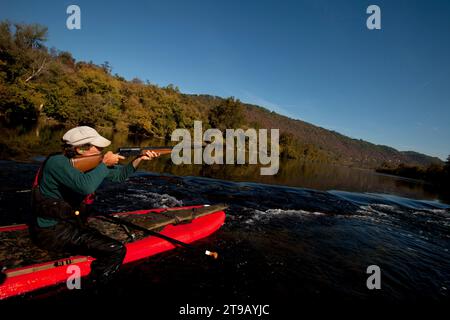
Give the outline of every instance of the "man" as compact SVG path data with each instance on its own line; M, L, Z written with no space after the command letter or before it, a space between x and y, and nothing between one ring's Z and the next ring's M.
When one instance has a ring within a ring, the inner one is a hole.
M106 236L94 229L86 226L84 222L87 218L89 205L93 200L93 193L105 179L117 182L122 182L134 172L142 160L150 160L160 155L154 152L148 151L123 167L116 166L123 157L110 151L105 154L101 163L93 169L84 173L75 168L71 165L70 158L77 156L88 156L100 153L104 147L108 146L111 142L99 134L95 129L85 126L70 129L62 138L64 145L64 154L50 155L42 166L36 177L33 192L32 206L34 215L31 230L33 241L42 248L56 252L67 252L74 255L89 255L96 259L91 266L91 278L101 283L106 283L121 265L126 253L126 248L122 243Z

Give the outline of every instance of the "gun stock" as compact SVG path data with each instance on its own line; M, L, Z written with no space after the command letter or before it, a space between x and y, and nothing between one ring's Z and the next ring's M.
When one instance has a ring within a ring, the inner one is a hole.
M72 166L82 172L86 172L91 170L98 166L102 162L103 158L103 154L95 154L97 155L81 156L76 156L70 159ZM162 155L171 154L173 147L124 147L118 149L117 153L125 157L138 156L142 154L148 150L153 151Z
M95 154L97 155L83 156L76 156L70 159L72 166L82 172L86 172L93 169L99 165L102 161L103 157L103 154Z

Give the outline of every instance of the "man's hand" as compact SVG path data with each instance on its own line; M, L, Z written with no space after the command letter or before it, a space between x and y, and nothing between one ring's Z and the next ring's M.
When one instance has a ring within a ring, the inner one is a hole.
M154 151L146 150L143 154L134 160L133 163L134 168L137 168L142 159L147 161L155 158L160 156L160 154L159 153Z
M112 151L108 151L103 157L103 161L102 161L105 165L109 167L118 164L119 160L124 159L126 158L118 154L114 154Z
M152 159L160 156L160 154L159 153L154 151L146 150L145 153L140 156L141 160L152 160Z

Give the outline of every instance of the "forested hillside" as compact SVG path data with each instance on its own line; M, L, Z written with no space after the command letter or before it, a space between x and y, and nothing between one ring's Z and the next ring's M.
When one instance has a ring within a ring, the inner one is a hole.
M114 73L108 61L98 66L92 62L76 61L70 53L46 47L47 29L39 25L12 24L8 22L0 22L0 117L10 123L32 122L41 117L52 119L67 126L79 125L83 124L164 139L168 139L175 128L193 128L193 120L203 120L205 130L209 127L226 128L280 128L281 156L285 158L301 159L373 168L383 165L395 166L401 163L416 165L443 164L439 159L412 152L400 152L390 147L377 145L361 140L352 139L333 131L327 130L299 120L295 120L267 110L261 107L243 103L233 98L224 98L205 95L189 95L181 93L177 87L173 85L162 87L137 79L129 81Z

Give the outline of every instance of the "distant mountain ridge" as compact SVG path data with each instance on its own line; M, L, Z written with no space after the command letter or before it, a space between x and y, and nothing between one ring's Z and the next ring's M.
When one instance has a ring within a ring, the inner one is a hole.
M244 103L245 109L245 118L248 124L254 124L259 127L268 129L277 128L282 132L291 133L299 143L307 145L313 145L326 154L337 163L365 168L376 168L383 165L392 166L396 166L401 163L414 166L427 166L433 164L444 164L439 158L412 151L399 151L391 147L383 145L378 145L359 139L353 139L337 132L330 130L299 120L290 118L259 106ZM203 105L207 105L212 107L221 103L222 98L215 96L214 95L187 95L192 99L197 100Z

